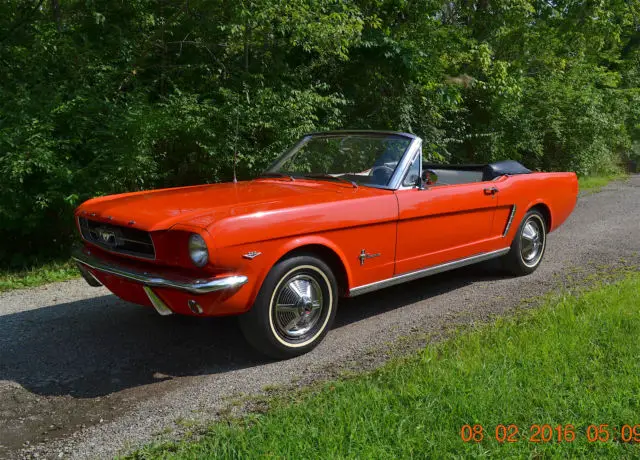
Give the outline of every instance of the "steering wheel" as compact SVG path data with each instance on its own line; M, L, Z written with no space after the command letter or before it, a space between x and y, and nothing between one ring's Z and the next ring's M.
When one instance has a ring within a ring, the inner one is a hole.
M371 182L381 185L387 184L391 177L395 169L383 164L384 165L374 166L371 169L371 176L374 180Z
M391 167L386 165L387 164L382 164L384 165L374 166L371 169L371 175L374 176L377 170L386 169L390 171L389 173L390 175L393 174L394 170L395 169Z

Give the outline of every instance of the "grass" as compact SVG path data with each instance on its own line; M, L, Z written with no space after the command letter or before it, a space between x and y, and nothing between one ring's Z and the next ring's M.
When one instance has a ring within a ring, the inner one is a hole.
M78 270L71 261L65 261L63 262L50 262L43 265L33 267L29 269L17 271L11 270L0 271L0 292L16 289L33 287L48 283L67 280L75 278L79 276Z
M241 419L214 423L199 439L149 446L133 454L131 458L411 458L513 457L517 458L590 457L630 458L640 456L640 444L621 442L614 428L640 423L640 274L635 272L617 283L597 288L578 297L568 296L549 301L541 308L522 312L509 319L497 319L491 324L463 330L452 339L429 346L415 356L392 362L373 373L326 384L316 391L292 391L291 396L277 398L265 414L253 414ZM555 427L573 425L576 434L573 442L529 442L532 424L550 424L556 437ZM590 424L608 424L611 439L605 442L588 442L586 432ZM495 438L495 429L500 424L518 426L517 442L500 443ZM463 442L460 429L467 424L484 426L482 442ZM640 424L635 430L640 442Z
M598 192L611 181L625 179L629 177L627 174L621 173L616 174L589 176L579 177L579 190L588 190L594 192Z

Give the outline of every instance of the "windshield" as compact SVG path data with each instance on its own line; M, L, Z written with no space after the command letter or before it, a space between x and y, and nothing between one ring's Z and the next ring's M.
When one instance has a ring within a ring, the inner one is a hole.
M265 173L265 175L280 175L301 178L347 180L358 184L383 187L388 185L405 152L411 143L410 138L394 134L361 133L353 134L321 134L307 136L291 150L282 155Z

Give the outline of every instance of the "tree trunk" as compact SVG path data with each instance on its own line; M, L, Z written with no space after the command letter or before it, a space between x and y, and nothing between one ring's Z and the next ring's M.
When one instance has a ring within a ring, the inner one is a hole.
M61 32L62 29L61 24L61 16L59 0L51 0L51 7L54 19L58 32Z

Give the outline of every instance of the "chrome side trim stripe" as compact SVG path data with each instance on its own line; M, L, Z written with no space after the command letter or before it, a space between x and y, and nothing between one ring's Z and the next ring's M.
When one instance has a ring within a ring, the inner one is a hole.
M449 262L419 270L398 275L388 279L352 288L349 293L351 297L353 297L380 289L440 273L487 260L499 257L509 252L510 248L504 248L499 250L482 253L466 258Z
M148 297L158 314L165 316L173 314L173 311L156 295L150 287L144 286L143 288Z
M509 231L513 221L517 207L514 203L504 231L502 236L505 237Z
M110 274L149 286L156 287L167 287L185 291L195 294L201 294L223 290L237 288L247 283L249 279L245 276L237 275L216 278L202 279L194 279L183 277L173 276L171 277L160 274L155 274L151 272L141 271L113 262L107 262L97 257L93 256L90 252L80 249L73 252L72 257L75 261L95 270Z

